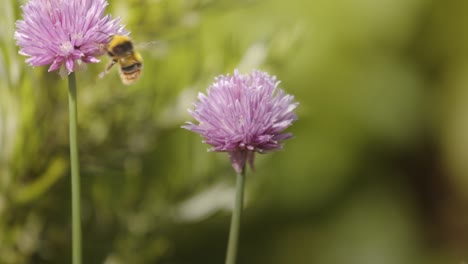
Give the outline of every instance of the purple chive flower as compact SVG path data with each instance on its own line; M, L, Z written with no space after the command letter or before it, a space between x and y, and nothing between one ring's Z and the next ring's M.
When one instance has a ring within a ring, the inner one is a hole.
M194 104L195 109L188 112L200 123L196 124L188 122L182 127L200 134L204 138L203 142L213 146L210 151L228 152L233 167L237 173L241 173L247 160L253 169L254 152L265 153L282 148L282 141L291 137L292 133L281 133L297 119L294 110L298 105L293 96L287 94L282 90L278 88L279 83L275 76L271 76L267 73L256 70L252 73L247 75L239 74L236 69L233 76L223 75L216 77L214 83L207 89L207 95L200 93L198 97L199 101Z
M17 29L14 36L20 49L19 54L30 57L25 60L32 66L52 65L48 68L49 73L58 69L69 74L75 70L75 66L80 66L82 62L87 63L99 63L98 57L106 53L104 48L113 34L128 34L119 23L119 19L113 19L108 15L104 16L104 9L108 4L106 0L31 0L22 7L23 13L23 19L16 22Z

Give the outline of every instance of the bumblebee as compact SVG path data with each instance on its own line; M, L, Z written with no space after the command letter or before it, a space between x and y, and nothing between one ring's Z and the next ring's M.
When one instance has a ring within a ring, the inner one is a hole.
M107 54L111 57L112 60L106 68L105 71L100 74L100 78L104 77L111 69L117 62L119 65L119 74L123 84L128 85L135 83L140 77L142 73L143 67L143 61L142 57L139 53L134 50L134 46L130 37L123 35L113 35L109 43L106 47Z

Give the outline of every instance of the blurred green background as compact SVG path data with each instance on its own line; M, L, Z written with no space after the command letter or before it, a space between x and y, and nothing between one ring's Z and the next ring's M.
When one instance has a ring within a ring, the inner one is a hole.
M104 69L107 59L77 74L84 247L84 263L167 263L173 264L224 263L235 176L225 153L208 153L199 136L179 127L191 117L186 113L199 91L204 91L216 75L239 69L245 73L257 67L279 77L282 88L299 100L298 121L289 129L296 137L286 142L284 151L257 156L255 172L248 171L246 201L241 234L239 263L402 264L463 263L468 260L468 14L468 2L463 0L364 0L318 1L300 0L111 0L107 12L121 18L137 44L157 40L160 44L141 50L145 60L145 71L138 84L128 87L121 85L116 68L101 81L96 76ZM69 263L71 251L67 82L54 73L47 73L47 67L32 68L25 64L13 40L14 22L21 17L19 6L25 1L1 0L0 16L0 263Z

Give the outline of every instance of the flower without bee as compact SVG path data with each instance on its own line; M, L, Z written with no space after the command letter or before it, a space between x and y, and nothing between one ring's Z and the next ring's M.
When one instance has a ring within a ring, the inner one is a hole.
M297 118L294 111L298 105L293 96L285 93L282 89L278 88L279 84L275 76L271 76L267 73L256 70L249 74L244 75L235 70L233 75L222 75L215 78L215 82L209 87L206 94L200 93L198 97L199 101L194 104L194 110L189 110L190 114L197 120L198 124L188 122L182 128L198 133L204 138L204 142L212 146L211 151L228 152L233 167L238 174L243 170L246 160L253 168L255 152L264 153L282 148L282 141L292 137L292 133L283 133Z

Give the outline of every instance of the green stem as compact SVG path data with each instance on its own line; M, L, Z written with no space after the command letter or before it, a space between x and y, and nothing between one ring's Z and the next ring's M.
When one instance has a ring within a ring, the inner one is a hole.
M76 82L75 73L68 74L69 90L69 133L71 168L71 184L72 206L72 264L81 264L81 227L80 204L80 187L79 164L78 158L77 135L77 116L76 93Z
M236 187L236 194L233 213L232 214L229 236L227 253L226 260L225 264L235 264L236 262L238 244L239 236L240 223L242 211L243 203L243 198L245 178L245 166L241 173L237 174Z

